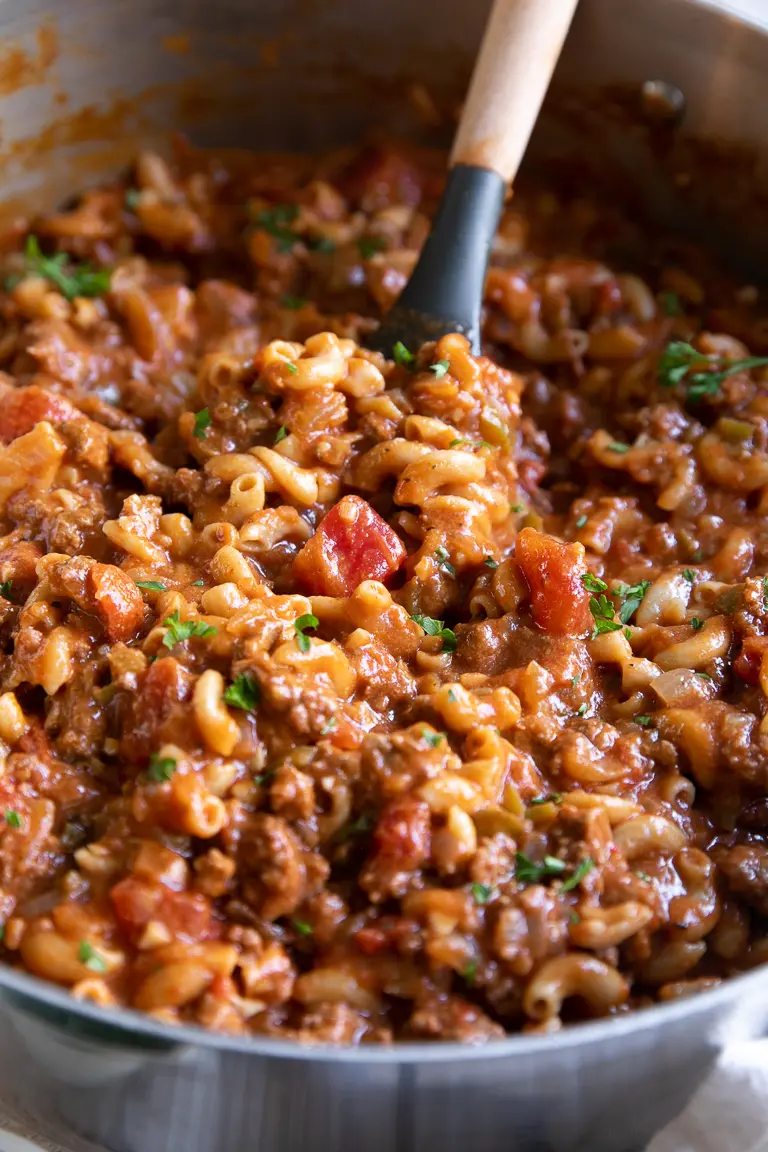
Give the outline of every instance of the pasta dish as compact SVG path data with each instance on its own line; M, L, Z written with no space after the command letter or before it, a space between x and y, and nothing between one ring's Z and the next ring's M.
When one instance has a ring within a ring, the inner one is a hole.
M458 334L419 349L397 344L391 362L364 345L412 270L441 189L444 158L382 144L319 159L204 153L180 144L172 163L144 153L129 179L85 193L71 208L14 225L3 237L0 345L0 914L3 960L101 1005L137 1008L167 1022L342 1045L423 1038L477 1042L623 1012L701 991L768 958L768 535L768 326L758 289L728 279L682 243L650 245L646 269L611 258L633 226L583 200L533 190L508 204L494 245L485 298L485 356L476 357Z

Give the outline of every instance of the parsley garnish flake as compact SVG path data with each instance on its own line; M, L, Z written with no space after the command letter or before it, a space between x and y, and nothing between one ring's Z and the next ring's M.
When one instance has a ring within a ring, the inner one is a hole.
M168 782L174 774L177 768L177 761L172 757L162 757L157 753L153 753L150 757L148 768L146 774L149 780L158 783Z
M416 359L415 355L409 351L401 341L397 341L393 347L393 358L395 363L399 366L412 369Z
M191 621L181 621L179 610L175 610L172 614L165 619L162 623L167 630L162 642L164 646L170 650L178 643L183 642L192 637L199 637L204 638L216 634L217 629L201 620Z
M206 439L207 431L211 424L211 416L207 407L196 413L194 418L193 437L197 439Z
M411 615L411 619L419 625L427 635L442 638L442 651L452 654L456 649L457 644L455 633L444 625L443 621L419 614Z
M259 687L253 676L248 673L242 673L235 677L234 681L229 685L223 695L224 703L245 711L253 711L258 705L260 696Z
M51 258L42 254L37 237L30 235L27 239L25 250L26 270L28 274L36 275L46 279L57 288L67 300L83 297L92 298L108 292L110 284L110 270L94 270L89 263L75 264L67 253L59 253Z
M92 971L101 974L107 971L107 967L106 962L94 947L87 941L84 940L80 942L78 950L78 959L83 965Z
M671 388L684 383L687 399L695 403L706 397L718 396L723 381L732 374L758 367L768 366L768 357L752 357L726 362L724 367L703 370L691 371L697 365L712 365L722 363L722 357L708 355L697 350L691 344L681 341L673 341L667 347L659 360L657 370L657 381L663 387Z
M319 619L313 614L305 614L294 620L294 627L299 650L305 653L309 651L310 647L310 639L305 633L307 629L316 629L319 625Z
M455 577L456 573L455 568L450 561L449 554L447 550L443 546L439 546L435 551L434 555L438 562L438 566L448 573L450 576Z

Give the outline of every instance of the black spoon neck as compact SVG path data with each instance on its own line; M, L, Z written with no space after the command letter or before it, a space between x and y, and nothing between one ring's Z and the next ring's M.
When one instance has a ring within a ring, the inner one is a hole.
M458 163L450 170L445 189L431 231L408 283L379 331L373 335L372 344L389 355L395 341L400 340L414 351L423 343L453 332L461 333L469 339L473 352L478 352L480 345L480 319L484 285L491 245L503 208L506 186L501 176L492 170Z

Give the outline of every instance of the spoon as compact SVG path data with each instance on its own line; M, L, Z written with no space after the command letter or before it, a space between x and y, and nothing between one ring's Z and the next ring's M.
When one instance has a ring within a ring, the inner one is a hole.
M377 331L369 339L370 346L391 358L397 341L412 350L455 331L467 337L474 353L480 351L480 313L490 248L501 215L507 187L517 173L579 0L495 0L483 39L451 153L447 183L430 232L407 285Z

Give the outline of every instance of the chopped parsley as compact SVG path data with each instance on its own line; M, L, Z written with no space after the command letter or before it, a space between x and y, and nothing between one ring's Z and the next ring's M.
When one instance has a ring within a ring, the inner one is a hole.
M257 707L260 697L259 685L249 673L243 673L235 677L233 682L229 685L223 695L225 703L245 711L252 711Z
M595 639L598 635L616 631L622 629L622 624L614 619L615 609L613 603L602 593L598 598L590 597L589 605L594 621L594 627L590 638Z
M684 311L677 293L672 290L667 289L659 293L658 300L664 314L668 317L675 317L683 315Z
M434 374L437 379L441 379L448 371L450 367L450 362L447 360L439 360L429 366L429 370Z
M577 887L583 879L595 866L594 860L589 857L585 857L579 864L571 876L562 885L561 892L569 891Z
M592 573L588 572L581 575L581 579L584 586L587 590L595 594L603 593L607 590L608 584Z
M693 674L699 678L705 681L712 683L714 682L712 676L706 672L698 671Z
M576 716L582 717L586 714L587 710L587 705L584 701L579 707L576 712Z
M419 625L427 635L438 637L442 640L442 651L449 653L453 653L456 649L457 644L455 633L450 629L444 626L443 621L419 614L411 615L411 619Z
M647 883L652 883L652 877L644 871L636 870L635 874L638 878Z
M301 237L288 226L296 220L299 212L298 206L286 204L263 210L259 212L256 218L256 225L276 239L278 251L287 252L291 250L296 242Z
M335 251L336 245L329 237L314 237L307 242L309 248L316 252L330 253Z
M12 588L12 580L0 582L0 597L10 600Z
M763 576L762 579L763 601L763 611L768 613L768 576ZM8 594L4 593L2 594L6 595Z
M586 525L588 518L586 514L581 514L577 519L574 526L578 529L580 529Z
M276 445L286 438L288 435L288 431L285 425L281 425L275 436L273 444Z
M494 570L498 568L499 565L497 561L492 558L491 556L487 556L484 561L484 565L490 569Z
M632 586L621 584L614 588L612 594L621 597L623 601L619 610L619 617L622 624L627 625L641 603L646 593L651 586L651 581L644 580Z
M194 419L193 436L197 439L206 439L207 431L211 424L211 416L207 407L196 413Z
M529 806L538 806L549 803L559 804L563 798L563 793L556 792L533 798L529 802Z
M323 736L327 735L334 731L337 727L337 720L335 716L331 716L322 727L320 734Z
M313 931L312 926L305 921L298 919L292 919L291 924L295 930L297 932L301 935L307 937L312 935Z
M305 653L309 651L310 647L310 639L305 633L307 629L316 629L319 625L319 619L313 614L305 614L294 620L294 627L296 634L297 643L299 650Z
M196 587L203 587L204 585L204 580L202 579L198 579L193 582L193 586Z
M735 587L728 589L719 596L717 601L718 607L724 614L730 615L735 612L741 601L741 595L739 589Z
M544 877L561 875L566 869L566 863L558 858L549 855L544 857L543 863L538 864L519 850L516 854L516 861L515 874L517 879L526 884L536 883Z
M454 704L458 699L455 692L453 688L449 688L447 695L448 700Z
M691 627L696 631L700 630L704 625L704 621L697 617L693 617L690 621Z
M159 581L148 580L150 581L136 581L136 586L141 589L151 591L157 591L159 592L166 591L166 585Z
M170 650L178 643L184 642L192 637L199 637L204 638L216 634L217 629L201 620L191 621L181 621L179 610L175 610L172 614L165 619L162 623L167 630L162 642L164 646Z
M409 351L401 341L397 341L393 347L393 358L395 363L399 366L412 369L416 359L415 355Z
M493 447L487 440L474 440L462 438L456 438L449 443L449 447L451 449L463 446L467 446L473 448L489 448ZM518 510L523 510L521 505Z
M628 624L632 616L637 609L651 584L651 581L642 581L635 585L619 584L612 591L611 595L620 597L622 602L618 610L619 621L613 620L617 609L605 594L609 585L592 573L587 572L581 575L582 582L587 590L594 594L588 603L595 622L592 638L600 634L616 631ZM625 631L628 639L632 636Z
M298 369L297 365L287 360L285 363L286 370L291 374L298 374Z
M517 879L523 883L537 883L544 878L561 876L566 870L567 866L564 861L552 856L545 856L541 864L536 863L519 850L516 854L516 865L515 874ZM595 862L590 857L586 857L576 868L570 877L566 879L562 885L561 891L569 891L575 888L587 874L595 867Z
M372 828L374 824L374 819L369 813L363 813L355 820L345 825L339 829L335 836L335 840L340 843L343 843L356 838L369 832Z
M438 566L440 567L451 576L455 577L456 573L455 568L450 561L449 554L443 546L439 546L435 551L434 555L438 562Z
M687 399L693 402L718 395L723 382L729 375L754 368L768 366L768 357L751 357L729 362L723 367L706 370L691 371L696 365L722 363L722 357L707 355L696 350L691 344L680 341L673 341L667 347L659 360L657 370L657 381L663 387L671 388L679 384L684 384Z
M474 984L478 966L477 961L473 960L467 964L460 974L467 984L471 985Z
M27 238L25 249L26 272L46 279L57 288L68 301L80 297L96 297L108 292L110 284L110 270L94 270L89 263L75 264L67 253L60 253L52 257L47 257L42 253L37 238L32 235Z
M9 808L5 810L4 817L7 825L14 828L18 828L22 826L23 821L21 815L13 809Z
M617 454L627 454L630 450L630 446L617 441L613 441L607 445L607 450Z
M84 940L80 942L78 950L78 960L86 967L92 971L100 974L106 972L107 968L106 962L96 949L87 941Z
M439 746L445 739L445 734L443 733L430 731L428 728L424 727L421 732L421 737L430 747L435 748Z
M149 780L158 783L168 782L174 774L177 768L177 761L171 757L162 757L157 753L153 753L150 757L148 768L146 774Z
M650 726L651 722L651 717L648 715L639 715L634 718L635 722L642 727L646 727Z
M280 299L281 306L289 310L298 310L305 306L307 302L306 298L295 296L290 294L286 294Z
M139 205L141 197L141 191L136 188L127 188L125 192L124 199L125 207L131 211L135 211Z
M520 503L510 503L509 507L511 512L517 514L521 514L526 510L524 505Z
M386 241L381 237L363 237L357 240L357 244L360 254L363 259L368 259L376 254L386 250L387 246Z
M682 574L685 579L692 584L695 583L696 575L695 571L689 569L685 569Z
M489 902L492 897L494 889L487 885L480 883L474 883L471 888L472 895L475 901L478 905L483 905Z

